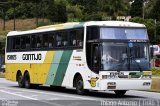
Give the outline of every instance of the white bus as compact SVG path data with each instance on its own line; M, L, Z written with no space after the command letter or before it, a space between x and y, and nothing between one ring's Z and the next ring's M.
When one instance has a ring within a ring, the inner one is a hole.
M45 84L53 86L60 86L70 88L76 88L77 94L83 94L87 90L94 90L103 91L107 90L114 91L118 95L124 95L127 90L143 90L150 89L151 85L151 78L152 74L151 69L150 58L149 41L146 28L144 25L136 23L116 21L93 21L89 22L83 22L79 23L77 22L54 25L40 27L36 29L27 31L18 31L9 32L7 36L6 51L5 57L6 67L6 79L14 81L17 81L19 86L29 88L35 85L41 85Z

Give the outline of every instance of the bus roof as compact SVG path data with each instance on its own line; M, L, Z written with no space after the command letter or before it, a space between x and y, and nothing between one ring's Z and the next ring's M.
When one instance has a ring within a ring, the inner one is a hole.
M13 31L9 32L7 36L19 35L28 34L37 33L51 31L58 30L67 29L78 28L86 26L102 26L117 27L140 27L145 28L145 25L137 23L130 22L118 21L90 21L88 22L72 22L60 24L52 25L45 26L39 27L35 29L26 31Z

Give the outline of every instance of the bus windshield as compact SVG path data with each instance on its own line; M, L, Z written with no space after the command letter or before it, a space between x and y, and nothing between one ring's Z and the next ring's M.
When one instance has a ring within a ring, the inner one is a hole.
M129 43L108 43L104 42L106 43L102 43L101 62L101 70L118 71L138 71L151 70L150 64L149 61L149 47L147 43L132 43L132 47L128 47Z

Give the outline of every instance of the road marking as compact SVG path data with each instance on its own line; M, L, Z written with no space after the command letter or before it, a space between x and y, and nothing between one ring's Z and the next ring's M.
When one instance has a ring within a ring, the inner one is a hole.
M13 92L16 94L21 94L23 92Z
M8 94L17 96L29 99L34 100L38 100L38 99L26 96L24 96L22 95L9 92L8 91L0 90L0 92L7 93Z
M50 98L52 99L48 99L51 100L60 100L60 98Z
M37 95L32 95L29 97L35 97L39 95Z
M8 94L17 96L29 99L39 101L40 102L49 104L55 106L65 106L60 104L49 102L39 100L36 98L34 98L30 97L17 94L9 92L2 90L0 90L0 92L7 93Z
M58 96L66 97L69 98L67 97L73 98L87 100L96 100L98 99L94 99L85 97L79 97L75 96L71 95L73 96L69 95L59 94L55 92L54 93L54 94L49 93L45 92L33 91L28 90L24 90L12 88L4 87L0 87L0 89L5 89L3 88L7 89L19 91L28 92L41 94L45 94L49 95ZM55 93L56 93L56 94L55 95Z

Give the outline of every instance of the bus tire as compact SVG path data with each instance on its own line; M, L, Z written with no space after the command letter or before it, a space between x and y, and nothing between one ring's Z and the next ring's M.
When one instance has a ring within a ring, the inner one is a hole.
M82 95L85 93L83 81L82 77L79 75L76 79L76 87L75 85L76 89L77 94Z
M22 75L21 72L18 72L17 77L18 86L22 88L24 87L24 80Z
M25 88L29 89L30 88L31 88L30 80L30 76L28 72L26 72L24 76L24 82Z
M124 96L126 92L126 90L116 90L114 91L117 96Z

